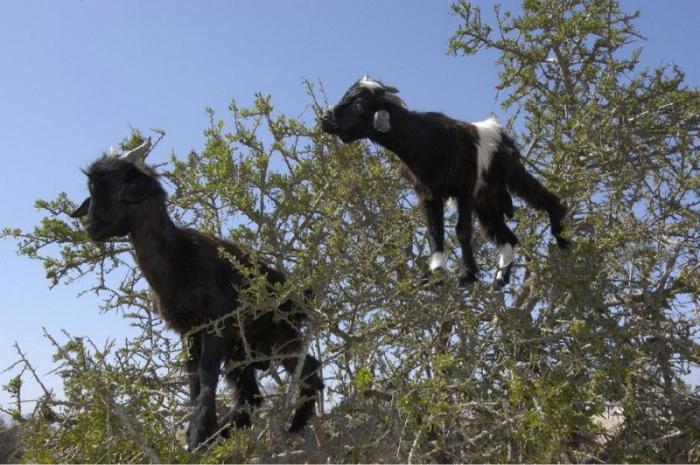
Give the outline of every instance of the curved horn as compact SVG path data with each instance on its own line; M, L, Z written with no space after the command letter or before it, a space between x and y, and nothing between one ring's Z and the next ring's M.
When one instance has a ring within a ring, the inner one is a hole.
M150 137L140 145L133 149L126 152L122 155L122 158L128 161L144 163L146 156L150 153L151 149L151 141Z
M358 85L369 89L375 96L383 97L388 101L403 108L407 108L406 103L395 94L399 93L398 89L392 86L388 86L371 78L366 74L357 81Z
M365 75L359 79L357 83L362 87L369 89L374 95L379 91L382 95L385 91L383 84L378 81L372 79L367 75Z

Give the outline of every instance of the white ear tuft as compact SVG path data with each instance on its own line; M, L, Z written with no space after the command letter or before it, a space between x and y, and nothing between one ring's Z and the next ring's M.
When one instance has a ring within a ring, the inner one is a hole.
M391 128L390 119L390 113L386 110L380 110L375 113L373 119L373 125L375 129L379 132L383 133L387 133Z

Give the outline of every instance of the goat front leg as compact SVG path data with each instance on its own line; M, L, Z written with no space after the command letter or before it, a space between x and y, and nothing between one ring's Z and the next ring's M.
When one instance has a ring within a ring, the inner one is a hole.
M186 373L188 380L190 400L191 405L195 405L200 392L199 363L201 352L201 336L199 333L183 337L183 342L185 346L187 357L185 364Z
M316 399L319 392L323 390L324 385L320 375L321 363L314 357L307 354L303 363L300 380L299 401L299 405L294 414L289 431L292 432L300 432L308 422L310 418L314 416ZM283 360L283 365L287 372L292 376L294 375L299 359L296 357Z
M194 412L188 428L188 442L189 450L193 450L213 435L216 431L217 426L215 398L220 369L221 357L220 343L215 335L200 335L201 347L197 370L200 390L197 398Z
M436 199L430 199L422 197L421 204L423 208L427 223L427 230L431 255L429 266L430 274L439 269L446 270L446 257L444 251L444 202L442 198ZM428 281L428 275L423 278Z
M458 217L456 231L462 252L462 269L459 280L459 287L466 287L470 284L476 281L477 268L472 249L472 220L473 200L471 196L463 194L457 197Z

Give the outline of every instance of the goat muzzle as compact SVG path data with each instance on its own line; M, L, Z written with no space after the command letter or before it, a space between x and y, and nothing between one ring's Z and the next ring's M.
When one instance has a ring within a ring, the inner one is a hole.
M328 110L323 113L321 120L321 126L323 131L329 133L333 133L337 127L333 117L332 111Z

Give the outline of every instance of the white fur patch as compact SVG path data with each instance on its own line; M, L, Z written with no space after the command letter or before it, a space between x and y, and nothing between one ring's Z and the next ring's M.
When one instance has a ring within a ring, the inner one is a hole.
M457 199L453 197L448 197L447 201L445 203L445 207L446 209L457 210L458 208Z
M429 268L431 272L439 268L446 269L446 257L444 253L440 252L434 252L431 256Z
M495 118L490 118L486 120L472 123L477 128L479 136L479 140L477 144L477 179L475 189L475 194L484 184L483 179L490 165L493 155L496 151L501 140L501 126Z
M390 119L390 115L388 111L384 110L380 110L374 113L373 124L375 130L382 133L386 133L391 129Z
M498 262L499 269L496 278L498 279L502 279L506 267L512 263L514 258L514 250L511 244L507 243L500 246L499 251L499 264Z

